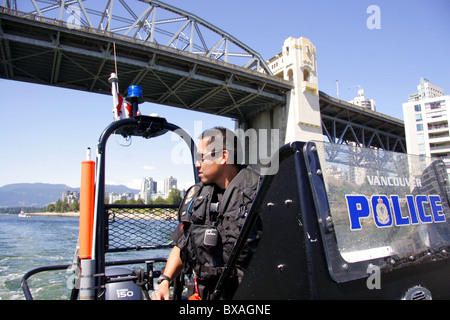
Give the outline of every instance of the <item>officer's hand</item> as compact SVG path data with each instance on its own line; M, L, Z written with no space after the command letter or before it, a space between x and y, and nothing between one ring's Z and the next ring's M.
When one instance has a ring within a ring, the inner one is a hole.
M154 300L169 300L170 298L169 283L168 281L164 281L159 284L158 289L153 295L151 299Z

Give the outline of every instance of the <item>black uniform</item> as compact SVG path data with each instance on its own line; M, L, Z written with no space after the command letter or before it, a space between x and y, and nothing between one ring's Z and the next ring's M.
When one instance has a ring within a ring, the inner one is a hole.
M260 177L253 169L247 167L240 170L240 171L225 190L221 190L215 184L207 185L200 182L189 189L182 203L178 214L180 223L174 232L172 238L181 250L181 256L186 274L192 272L197 277L199 293L202 299L208 299L215 287L217 281L227 262L257 191L259 185ZM251 254L259 237L257 228L255 228L238 260L234 276L227 283L223 298L231 298L238 286L239 276L242 276L242 269L246 268Z

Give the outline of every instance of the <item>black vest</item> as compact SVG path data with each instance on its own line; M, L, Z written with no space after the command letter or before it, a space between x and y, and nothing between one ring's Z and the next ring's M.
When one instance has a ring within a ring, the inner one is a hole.
M181 256L186 272L194 271L199 280L208 280L220 274L227 262L254 198L260 181L260 176L249 166L240 171L225 190L219 203L213 202L213 196L218 187L214 185L206 185L201 182L191 187L187 192L180 206L178 217L180 223L171 237L181 250ZM214 231L210 231L214 229L217 236L214 246L204 238L207 232L209 239L214 238ZM240 257L238 264L249 263L245 257Z

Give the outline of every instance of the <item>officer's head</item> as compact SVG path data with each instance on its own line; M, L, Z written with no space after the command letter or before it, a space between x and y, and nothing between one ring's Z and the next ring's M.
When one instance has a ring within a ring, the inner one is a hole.
M203 132L200 136L200 141L197 151L196 166L199 170L199 176L203 183L216 183L218 178L231 172L237 172L242 168L239 159L242 159L241 145L239 139L231 130L221 127L214 127Z

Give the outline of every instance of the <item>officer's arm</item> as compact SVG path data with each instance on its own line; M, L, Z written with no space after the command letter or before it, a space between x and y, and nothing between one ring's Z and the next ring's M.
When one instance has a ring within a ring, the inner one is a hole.
M163 275L173 280L183 269L183 265L180 256L180 247L174 246L170 253L164 270ZM152 297L153 300L169 300L170 296L169 286L170 284L169 280L164 280L159 284L158 289Z
M180 256L180 249L178 246L174 246L169 255L163 274L171 279L173 279L180 274L183 268L183 265Z

